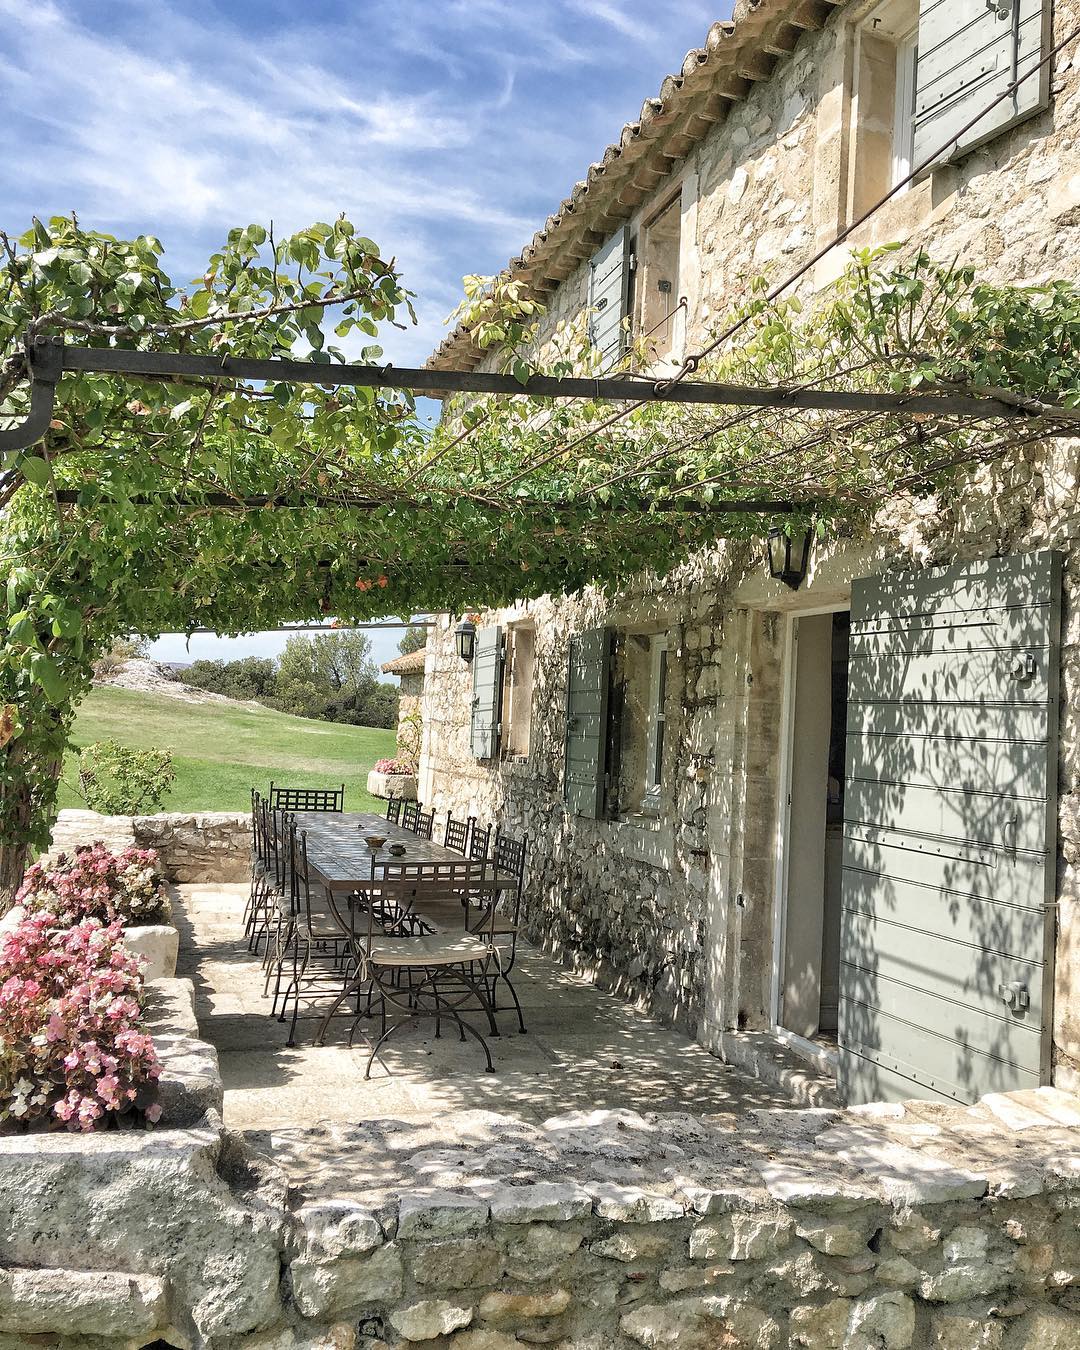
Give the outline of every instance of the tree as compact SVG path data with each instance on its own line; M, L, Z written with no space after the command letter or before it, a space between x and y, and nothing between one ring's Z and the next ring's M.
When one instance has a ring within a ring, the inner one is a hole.
M409 654L425 647L427 642L427 628L420 625L410 625L405 630L398 644L399 654Z
M199 659L178 673L177 679L187 685L241 700L272 699L276 692L277 674L274 659L249 656L231 661L216 659Z
M344 631L309 635L294 634L290 636L279 659L276 684L276 702L286 711L309 717L329 716L326 710L332 700L338 709L358 710L378 685L378 670L370 656L371 642L365 633ZM347 720L332 716L329 720Z

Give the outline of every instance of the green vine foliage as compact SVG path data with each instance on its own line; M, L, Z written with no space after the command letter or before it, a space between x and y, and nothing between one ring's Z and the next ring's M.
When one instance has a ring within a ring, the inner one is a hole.
M194 283L177 286L164 270L162 245L150 235L125 242L59 217L15 240L0 234L0 424L21 420L30 396L22 344L37 334L63 334L67 342L250 357L308 354L313 373L306 383L160 382L95 375L64 376L47 440L0 465L0 555L4 560L6 630L0 645L0 890L16 884L26 846L46 843L74 708L88 687L93 661L120 638L205 627L228 635L331 615L345 622L426 610L459 612L670 570L701 546L756 537L774 521L759 515L717 513L716 504L732 496L785 498L802 506L789 524L851 529L890 492L934 490L979 459L1014 454L1046 431L1046 422L964 425L948 419L697 407L653 401L648 378L639 403L615 408L599 401L477 398L452 402L440 427L427 429L406 394L319 386L319 366L346 358L325 334L351 339L349 359L379 361L382 326L410 322L410 298L395 267L344 218L275 241L262 225L233 230ZM750 384L904 391L927 387L1003 392L1012 401L1080 404L1080 291L1065 282L1036 289L990 287L961 267L887 253L858 255L838 283L813 303L769 299L764 279L748 284L737 339L704 358L692 377ZM602 373L581 319L547 332L539 306L514 283L472 280L460 316L497 365L523 381L534 371ZM239 499L266 493L285 505L243 510ZM640 372L649 358L643 342L619 366ZM208 493L232 494L237 509L206 504ZM59 504L57 488L77 491L77 505Z

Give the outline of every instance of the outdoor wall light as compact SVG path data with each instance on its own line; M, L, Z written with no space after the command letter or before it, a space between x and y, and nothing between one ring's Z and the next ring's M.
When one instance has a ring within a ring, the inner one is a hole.
M455 631L456 648L461 659L467 663L471 663L474 658L476 629L474 623L468 619L464 619L457 627Z
M794 590L798 589L807 575L812 536L811 530L793 537L777 527L769 531L768 542L768 559L771 576Z

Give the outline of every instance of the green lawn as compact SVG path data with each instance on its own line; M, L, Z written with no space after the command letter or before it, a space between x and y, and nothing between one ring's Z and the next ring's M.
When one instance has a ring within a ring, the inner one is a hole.
M177 777L162 809L176 811L203 810L248 810L252 785L265 791L270 781L292 786L346 785L345 806L349 810L382 809L383 804L366 793L366 777L375 760L394 755L395 733L390 730L366 728L298 718L267 709L220 703L189 704L166 696L116 688L94 688L79 708L73 736L78 746L109 738L133 748L170 747ZM85 805L70 785L77 781L77 770L70 757L65 766L60 798L62 808Z

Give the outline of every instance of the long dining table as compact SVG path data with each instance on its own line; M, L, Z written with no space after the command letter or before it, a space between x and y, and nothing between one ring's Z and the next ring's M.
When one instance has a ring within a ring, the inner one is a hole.
M467 871L468 864L464 855L432 840L425 839L375 813L359 812L296 812L296 827L307 834L307 865L328 889L337 892L355 890L374 879L386 876L387 871L409 866L437 864L443 868L457 864ZM500 891L517 887L517 877L496 873L493 882ZM387 841L374 851L365 843L365 836L382 837ZM390 845L401 845L405 851L398 855L390 853ZM418 878L418 891L422 892L424 879Z

